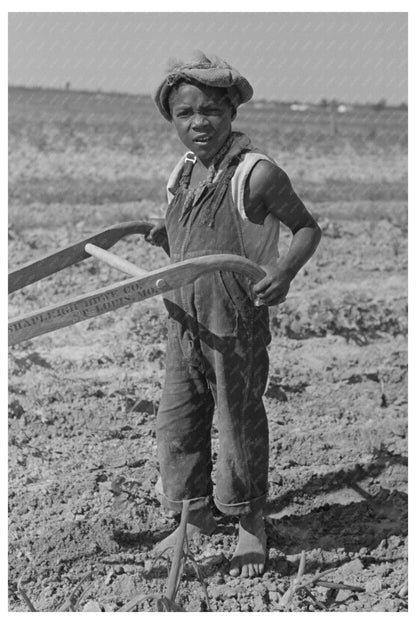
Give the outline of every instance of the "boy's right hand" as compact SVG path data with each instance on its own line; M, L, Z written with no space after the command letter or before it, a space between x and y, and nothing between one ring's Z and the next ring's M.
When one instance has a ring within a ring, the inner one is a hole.
M162 246L167 240L167 234L164 219L156 219L152 228L144 238L148 242L153 245Z
M162 247L166 252L169 256L169 247L167 233L165 225L165 220L162 218L158 219L154 219L154 225L145 237L146 242L150 243L150 244Z

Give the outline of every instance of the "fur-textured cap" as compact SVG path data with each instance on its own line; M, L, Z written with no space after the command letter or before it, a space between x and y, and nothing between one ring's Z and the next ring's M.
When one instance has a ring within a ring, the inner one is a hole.
M169 106L169 95L172 87L182 79L191 79L207 86L225 88L232 103L236 107L250 100L253 95L253 89L249 82L234 68L225 61L218 57L213 55L209 57L198 49L187 60L169 59L166 75L156 90L154 97L155 102L160 112L167 120L172 121Z

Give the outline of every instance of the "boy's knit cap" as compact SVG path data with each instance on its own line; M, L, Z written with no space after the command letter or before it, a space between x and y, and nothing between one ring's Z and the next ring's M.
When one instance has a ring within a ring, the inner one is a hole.
M171 115L169 107L169 95L173 86L182 79L192 79L206 86L223 88L227 89L230 100L235 107L250 100L253 95L253 89L249 82L234 68L228 64L225 60L213 55L209 57L201 51L197 50L186 60L169 59L165 77L156 90L154 97L155 102L160 112L167 120L171 121Z

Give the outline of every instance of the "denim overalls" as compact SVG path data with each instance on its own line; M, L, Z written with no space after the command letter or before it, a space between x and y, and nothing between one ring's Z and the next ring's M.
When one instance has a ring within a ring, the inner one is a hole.
M270 338L267 307L254 307L247 278L225 270L204 275L195 282L170 293L164 298L169 315L169 330L166 363L166 379L157 418L157 443L163 493L161 497L164 507L180 513L183 499L191 500L191 510L197 510L210 505L213 488L212 480L211 431L214 410L216 406L219 448L216 460L215 504L224 514L239 515L262 509L266 500L268 471L268 425L262 398L266 386L269 366L267 348ZM239 215L232 199L230 181L240 160L238 155L234 157L215 182L210 183L199 191L190 206L188 188L195 157L190 153L185 164L178 188L166 214L166 227L169 240L171 263L208 254L229 253L245 256Z

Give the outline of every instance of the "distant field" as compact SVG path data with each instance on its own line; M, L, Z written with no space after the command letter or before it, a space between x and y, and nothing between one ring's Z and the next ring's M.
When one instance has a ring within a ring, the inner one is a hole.
M150 96L137 96L125 94L104 94L100 93L9 87L10 124L14 128L17 123L54 123L58 125L73 124L80 130L91 123L98 130L111 125L114 131L114 138L125 136L128 131L145 132L144 137L163 141L169 138L169 125L159 114ZM314 146L317 139L324 141L330 136L330 107L312 106L306 111L292 111L289 103L251 101L239 109L237 125L241 125L255 140L265 144L283 136L283 147L289 147L304 139L312 141L308 147ZM342 138L359 141L369 141L375 145L387 147L397 143L404 148L407 144L407 130L408 114L406 109L386 108L376 111L374 107L357 105L347 109L347 113L337 113L338 136Z
M170 171L183 151L170 126L158 113L150 97L9 88L9 194L13 204L43 203L94 204L151 201L153 211L162 209L165 201L165 183ZM246 132L255 144L262 147L288 172L297 191L306 202L345 201L405 201L407 197L407 110L388 109L377 112L370 108L360 107L337 116L338 134L331 136L329 110L319 107L304 112L291 111L288 104L259 103L253 102L240 109L235 128Z

